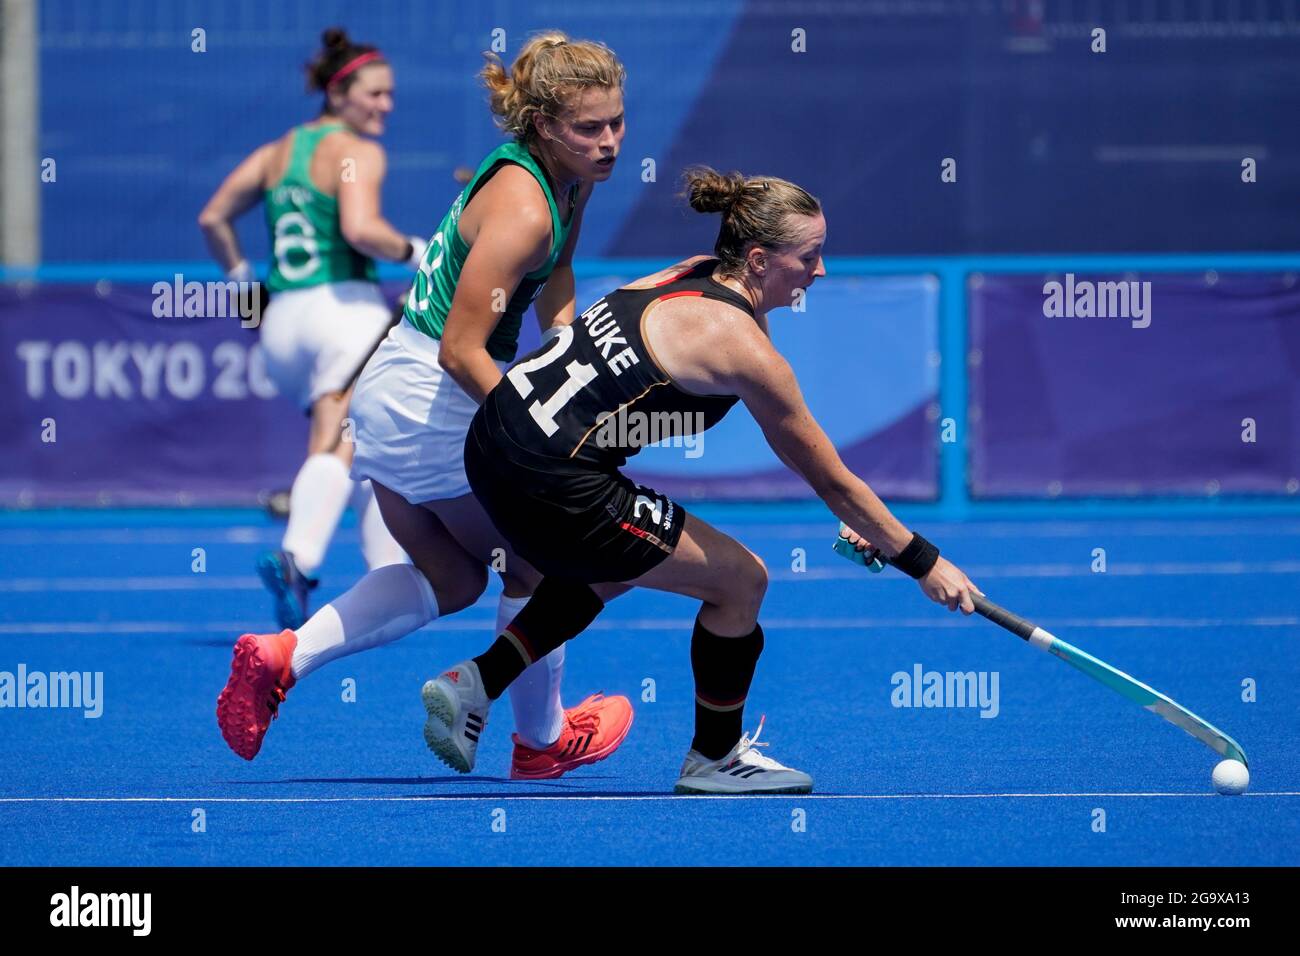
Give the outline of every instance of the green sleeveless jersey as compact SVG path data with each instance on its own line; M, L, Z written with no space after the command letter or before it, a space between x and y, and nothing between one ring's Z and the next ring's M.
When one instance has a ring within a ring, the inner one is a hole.
M554 195L544 172L523 143L509 142L497 148L487 156L451 206L425 251L420 268L411 287L403 315L412 326L435 339L440 339L462 268L470 248L457 229L462 211L478 190L504 165L515 164L527 169L541 186L550 208L552 223L551 250L546 262L537 270L526 275L513 294L485 346L489 354L496 361L512 361L516 354L522 317L552 272L569 235L578 188L576 183L571 193L569 222L562 222Z
M343 237L339 224L337 199L322 193L310 181L310 162L316 148L323 137L344 127L343 123L334 122L311 126L300 126L294 129L289 162L281 182L265 192L264 207L273 247L273 263L266 285L272 292L349 280L378 281L374 261L354 250Z

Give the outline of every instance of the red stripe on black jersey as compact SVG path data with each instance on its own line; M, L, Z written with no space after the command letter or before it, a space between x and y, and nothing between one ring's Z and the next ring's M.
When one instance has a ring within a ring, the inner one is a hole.
M692 267L685 270L654 284L654 287L660 287L665 286L689 276L693 272L696 267Z

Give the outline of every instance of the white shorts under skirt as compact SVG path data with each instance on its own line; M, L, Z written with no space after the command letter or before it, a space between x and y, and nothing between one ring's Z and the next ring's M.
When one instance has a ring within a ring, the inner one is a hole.
M345 390L391 321L391 308L375 283L351 280L273 293L258 332L268 374L278 390L308 409L321 396Z

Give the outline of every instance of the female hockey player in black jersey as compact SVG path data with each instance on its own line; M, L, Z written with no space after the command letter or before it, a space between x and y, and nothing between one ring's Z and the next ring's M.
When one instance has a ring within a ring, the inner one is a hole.
M767 582L766 567L748 548L685 511L680 504L623 476L618 470L665 419L697 432L717 423L738 400L746 405L779 458L804 478L837 517L868 539L937 602L971 614L976 587L927 540L903 527L867 485L849 471L806 407L793 371L769 340L767 312L786 305L825 272L821 255L827 229L818 200L791 182L700 168L687 173L688 202L697 211L723 214L714 256L696 256L607 294L506 373L474 417L464 448L469 485L513 550L546 576L530 601L485 653L424 684L426 742L442 760L463 773L471 769L490 705L527 666L588 626L609 599L635 585L691 596L703 602L692 635L691 657L696 686L695 735L676 787L680 793L809 793L813 779L758 752L755 735L742 735L743 708L764 638L757 619Z

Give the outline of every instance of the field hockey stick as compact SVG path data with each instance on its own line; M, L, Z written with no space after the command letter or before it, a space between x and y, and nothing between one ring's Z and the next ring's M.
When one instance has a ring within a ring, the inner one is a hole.
M1182 729L1225 758L1239 761L1248 766L1246 755L1234 739L1155 689L1050 633L1041 627L979 595L972 594L977 613L1033 646L1052 654L1093 679ZM867 552L858 551L847 538L838 536L833 550L850 561L865 566ZM876 556L876 560L883 568L883 558Z
M390 319L389 323L378 336L368 353L357 365L348 379L344 390L353 386L359 378L369 360L379 348L391 330L401 322L407 293L403 293L401 297L397 300L390 314Z

